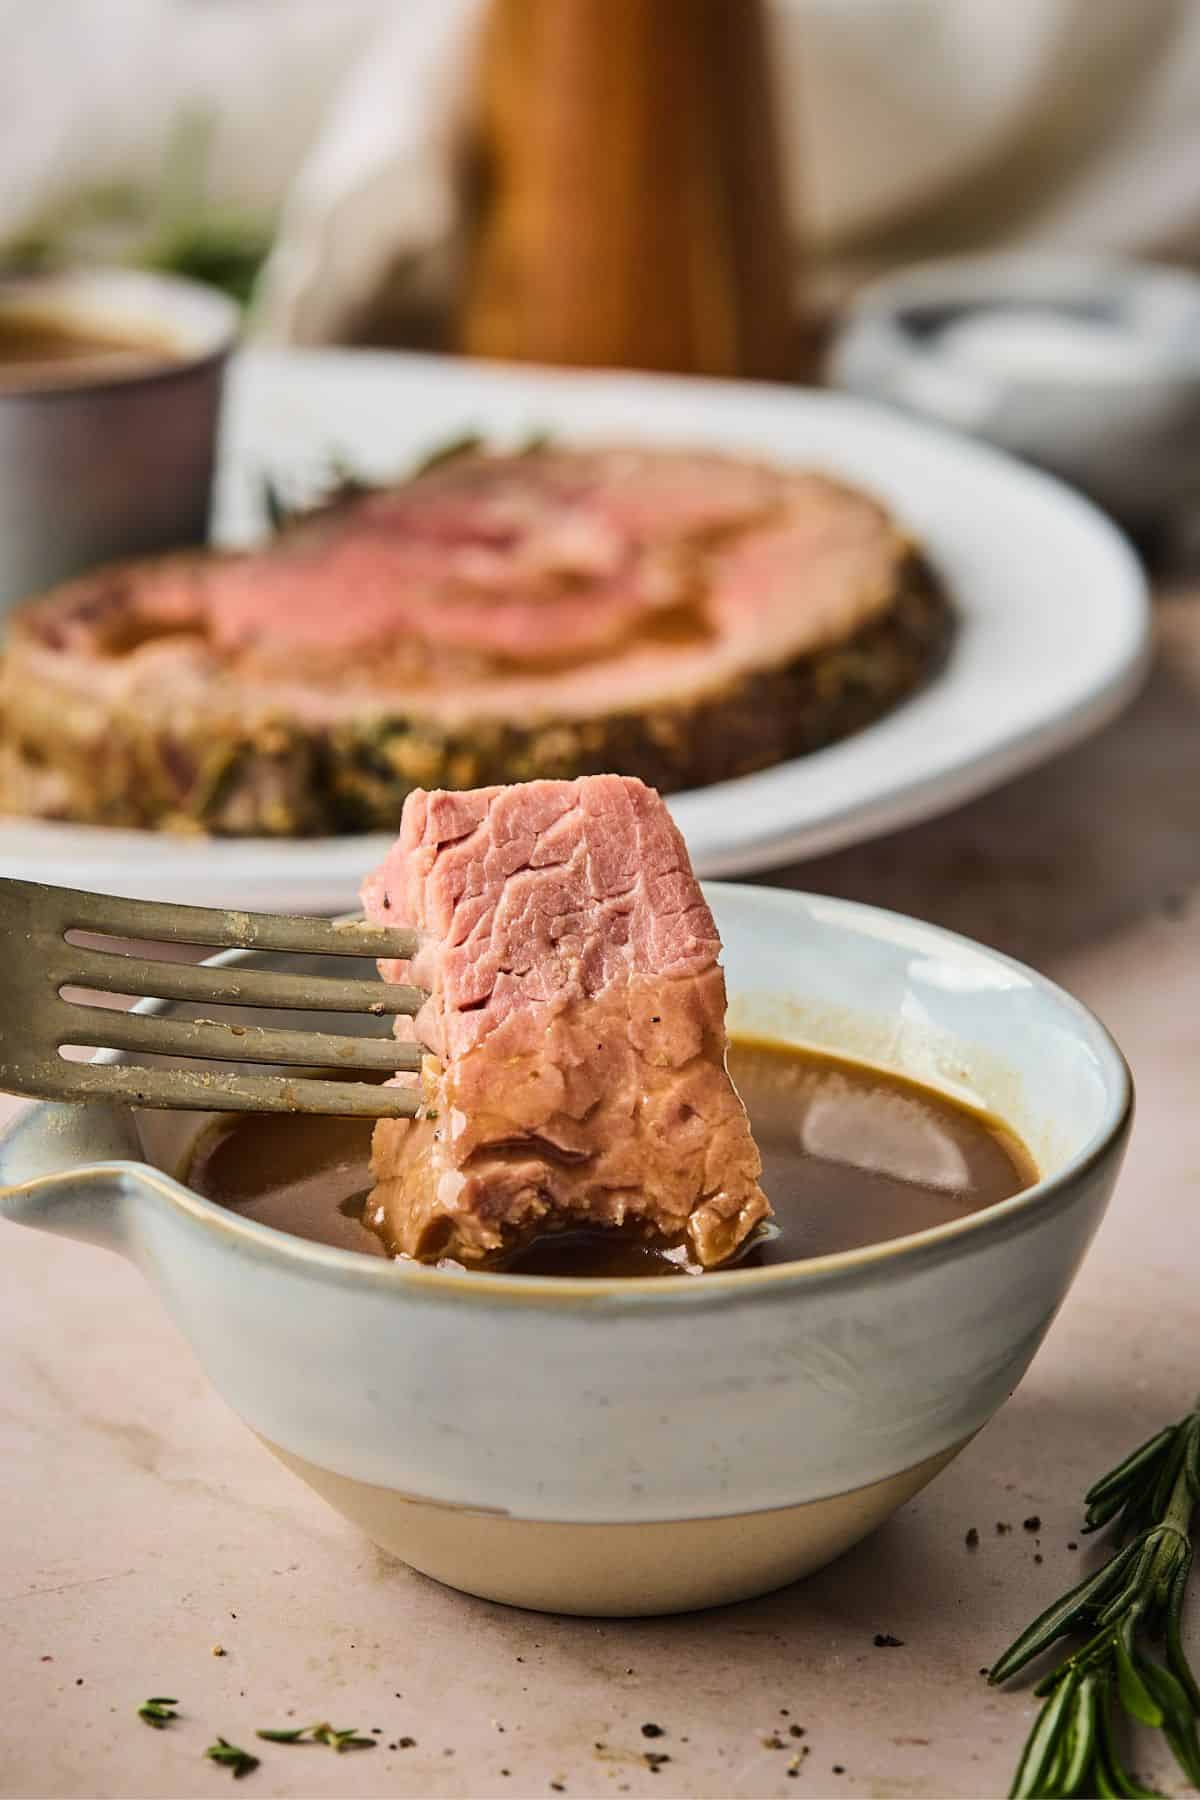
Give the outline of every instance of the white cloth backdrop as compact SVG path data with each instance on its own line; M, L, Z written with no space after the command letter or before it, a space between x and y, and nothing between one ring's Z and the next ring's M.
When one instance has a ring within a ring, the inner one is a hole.
M338 336L385 277L434 286L454 223L450 163L482 0L53 0L0 0L0 243L17 236L79 186L106 181L153 186L181 111L200 108L213 117L207 188L213 205L281 209L281 232L262 283L256 318L263 334L313 343ZM777 78L796 233L812 246L829 286L919 255L991 244L1049 242L1200 260L1200 0L772 0Z

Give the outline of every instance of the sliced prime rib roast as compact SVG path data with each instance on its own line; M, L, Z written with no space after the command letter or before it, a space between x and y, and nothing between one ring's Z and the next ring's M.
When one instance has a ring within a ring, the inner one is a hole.
M670 791L728 778L818 746L866 723L921 682L947 642L949 608L906 537L871 497L817 475L693 451L549 448L523 454L466 453L394 488L362 492L315 513L252 554L189 553L102 569L28 605L12 620L0 691L0 810L99 823L286 835L395 827L405 795L418 786L454 788L618 770Z
M408 1027L430 1050L421 1081L427 1117L378 1123L373 1148L374 1187L363 1216L397 1254L479 1265L557 1228L614 1227L674 1246L706 1268L724 1261L771 1210L758 1182L761 1165L744 1110L725 1070L725 988L714 921L690 867L682 839L659 796L635 779L607 775L459 792L415 792L405 804L400 837L362 896L369 919L419 928L424 943L412 963L382 965L385 976L427 986L431 999Z

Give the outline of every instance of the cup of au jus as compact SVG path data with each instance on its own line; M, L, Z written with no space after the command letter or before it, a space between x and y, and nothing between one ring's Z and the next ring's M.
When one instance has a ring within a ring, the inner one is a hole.
M0 610L69 576L113 558L202 541L207 533L223 372L238 331L238 308L221 293L182 279L132 270L89 270L0 279Z

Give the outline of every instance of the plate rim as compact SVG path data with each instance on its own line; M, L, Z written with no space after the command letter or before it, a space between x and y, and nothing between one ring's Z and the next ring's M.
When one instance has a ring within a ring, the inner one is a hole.
M254 405L256 382L333 380L353 368L357 379L382 373L442 385L448 413L461 415L473 392L482 408L499 393L525 395L534 411L548 393L567 403L572 393L607 394L615 402L668 394L712 408L703 431L665 420L657 441L727 442L734 453L753 454L728 428L739 407L762 434L761 455L787 462L820 455L819 449L789 450L772 441L772 424L802 415L819 434L822 418L841 421L852 440L855 431L952 453L985 485L994 478L1084 534L1109 570L1106 618L1120 627L1107 659L1065 706L1043 708L1032 720L1015 720L963 755L943 755L864 788L828 812L730 836L728 826L703 830L710 844L689 843L699 874L709 878L752 874L817 857L929 819L1001 785L1083 740L1117 715L1140 688L1152 660L1151 603L1146 575L1128 539L1108 516L1068 484L995 448L942 426L839 391L618 371L559 369L368 349L249 347L234 358L234 418ZM161 833L12 817L0 818L0 870L29 875L29 861L69 871L71 863L111 864L160 894L199 878L207 893L243 885L257 904L296 904L295 895L325 896L321 910L346 903L350 867L362 876L390 839L386 832L291 840L171 838ZM687 836L689 809L726 807L735 813L740 782L819 768L820 756L868 739L911 706L954 692L956 652L952 646L946 666L877 723L836 744L733 781L667 797ZM217 490L244 475L255 459L250 433L235 441L226 413ZM855 455L845 435L829 456L838 465ZM938 560L936 526L923 529L935 567ZM598 435L585 419L581 437Z

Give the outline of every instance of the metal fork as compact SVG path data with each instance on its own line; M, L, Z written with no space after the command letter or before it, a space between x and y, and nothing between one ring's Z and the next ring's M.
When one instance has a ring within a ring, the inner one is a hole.
M108 1098L149 1107L412 1117L420 1107L417 1090L360 1081L65 1060L59 1053L63 1045L112 1049L160 1057L390 1072L420 1069L422 1046L383 1035L358 1036L134 1013L61 997L64 986L221 1006L291 1009L378 1016L415 1013L427 997L421 988L378 981L163 961L69 941L68 933L220 948L408 959L416 950L415 932L377 928L360 921L340 922L122 899L7 878L0 881L0 1090L68 1101Z

